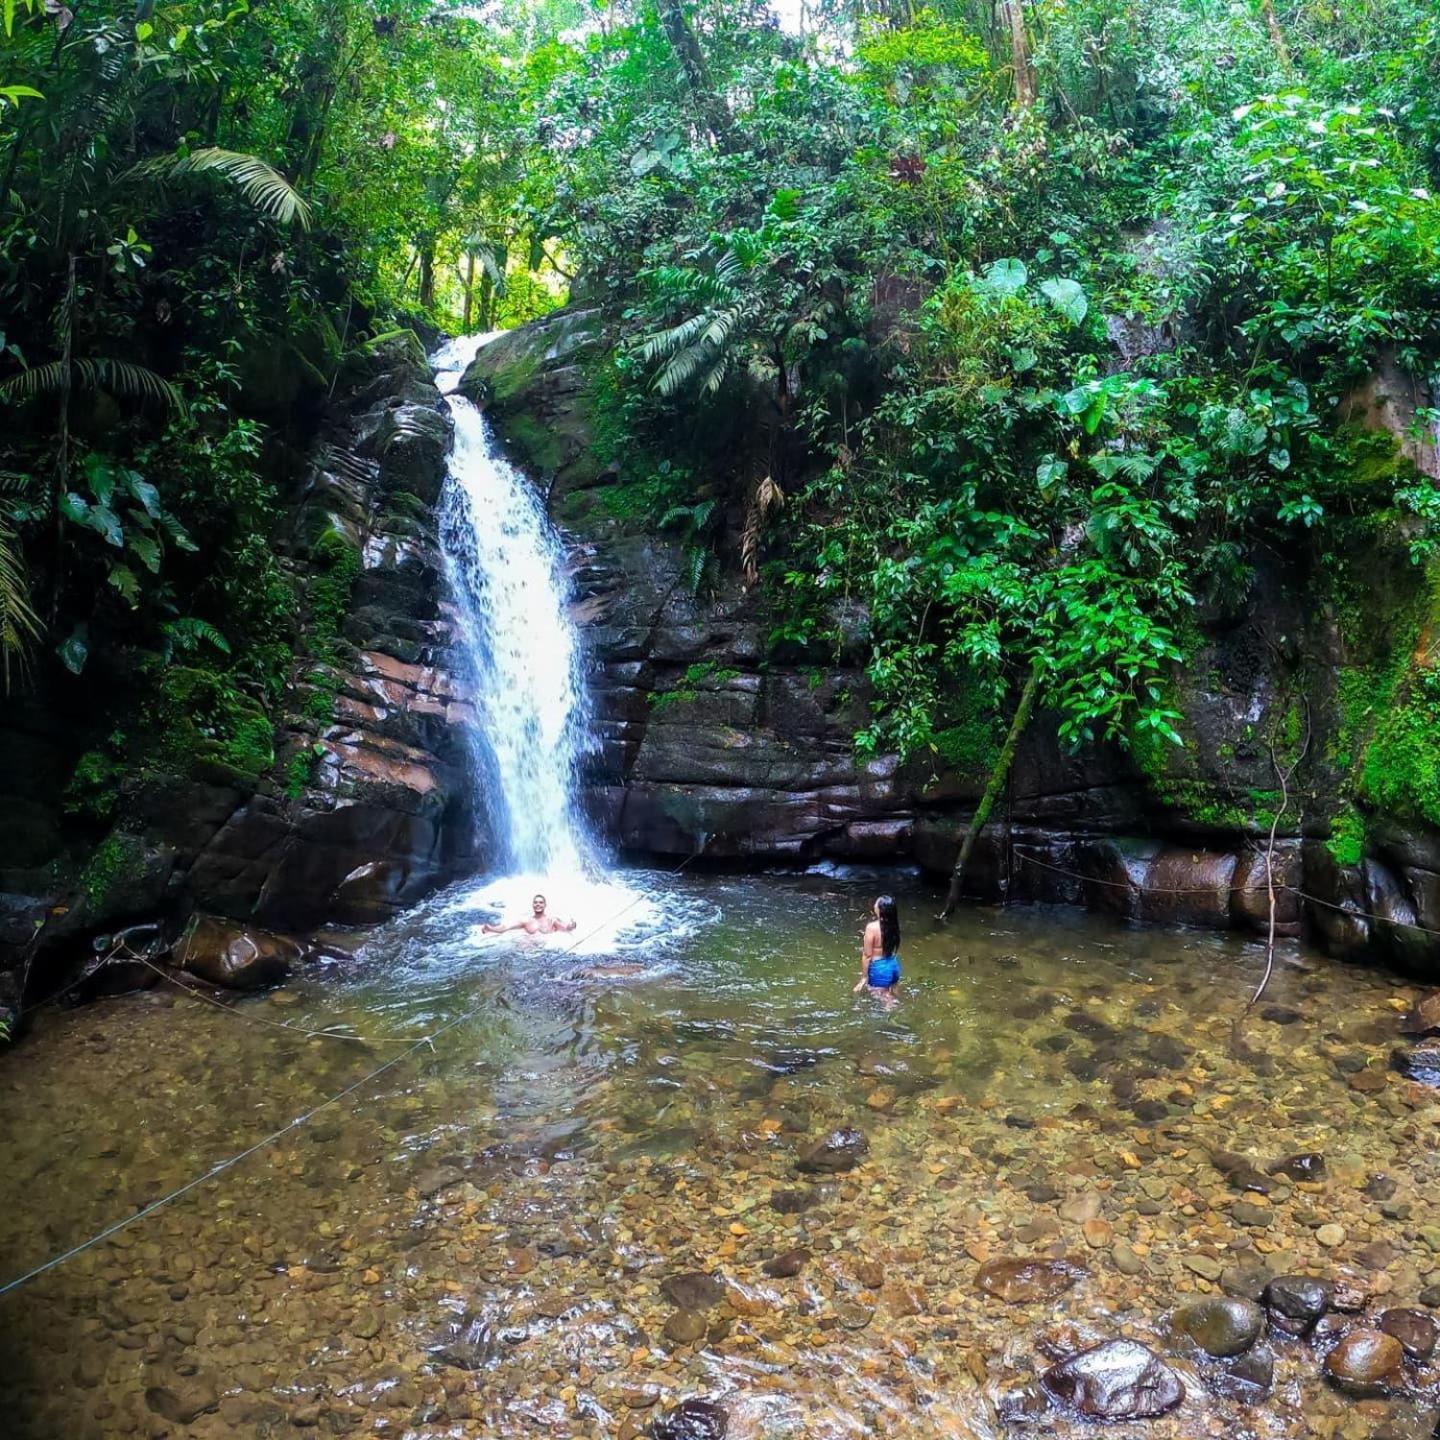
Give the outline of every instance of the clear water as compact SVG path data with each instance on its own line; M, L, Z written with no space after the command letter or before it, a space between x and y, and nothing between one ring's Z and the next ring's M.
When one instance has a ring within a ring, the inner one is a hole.
M479 814L487 817L499 843L498 870L533 877L578 877L588 852L572 801L576 761L586 732L576 636L567 613L562 547L546 516L543 495L500 454L483 413L453 389L488 336L469 336L447 343L431 359L454 421L454 441L439 511L441 543L477 704L478 722L473 731Z
M1436 1100L1385 1069L1399 1012L1417 992L1379 972L1309 960L1280 967L1268 1002L1297 1013L1292 1024L1251 1017L1237 1053L1231 1025L1259 974L1262 950L1233 936L1121 930L1068 911L968 911L943 932L928 919L935 896L903 893L905 993L893 1013L852 992L860 926L874 887L840 879L627 874L616 883L638 901L619 918L572 893L582 946L476 935L497 896L461 886L363 938L354 963L311 969L287 990L214 1009L169 989L38 1016L35 1033L0 1061L0 1255L8 1276L199 1174L359 1078L394 1052L279 1032L255 1021L403 1036L464 1022L272 1147L0 1302L5 1434L20 1437L383 1435L403 1437L632 1437L678 1396L718 1396L738 1440L1094 1434L1059 1411L1010 1420L1027 1380L1080 1341L1128 1333L1166 1351L1164 1319L1176 1302L1215 1289L1191 1261L1308 1271L1346 1280L1369 1316L1440 1282L1433 1200L1440 1177ZM1191 1360L1175 1355L1189 1394L1170 1417L1106 1430L1120 1437L1415 1437L1433 1425L1436 1371L1415 1369L1411 1396L1357 1402L1320 1380L1319 1348L1277 1340L1277 1388L1256 1405L1225 1397ZM1054 1303L1007 1307L975 1288L980 1258L1061 1253L1079 1257L1088 1273ZM871 1150L862 1167L818 1184L803 1214L773 1208L775 1195L813 1182L794 1168L802 1147L842 1123L864 1130ZM1300 1150L1324 1152L1326 1177L1245 1197L1209 1161L1222 1148L1265 1163ZM724 1289L695 1341L667 1339L667 1276L708 1271ZM162 1419L163 1393L214 1403L188 1425ZM764 1262L799 1245L812 1257L794 1278L769 1278ZM1104 1226L1083 1229L1070 1202L1093 1204ZM1235 1215L1246 1199L1271 1218L1262 1228ZM1338 1247L1319 1243L1323 1223L1342 1226Z

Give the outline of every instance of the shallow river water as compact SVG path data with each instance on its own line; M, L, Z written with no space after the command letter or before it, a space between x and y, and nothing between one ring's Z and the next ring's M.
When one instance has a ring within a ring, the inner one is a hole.
M858 929L876 885L836 879L629 874L620 886L551 899L558 908L584 907L578 945L480 937L493 897L462 886L353 944L358 958L314 968L284 990L209 1006L168 986L72 1011L49 1008L0 1068L0 1284L201 1174L396 1057L393 1067L225 1173L0 1300L1 1433L17 1437L381 1435L401 1437L636 1436L664 1426L683 1397L716 1401L741 1440L1079 1435L1095 1428L1044 1397L1035 1380L1058 1359L1099 1340L1135 1336L1165 1357L1184 1381L1185 1400L1167 1416L1105 1427L1121 1437L1428 1436L1435 1421L1436 1369L1408 1361L1402 1392L1357 1400L1320 1378L1325 1348L1364 1316L1440 1298L1437 1098L1388 1070L1398 1017L1418 992L1395 978L1290 951L1236 1047L1232 1026L1260 972L1262 947L1234 936L1130 929L1065 910L968 910L942 932L929 918L933 896L901 893L905 990L893 1011L852 992ZM1226 1289L1256 1291L1261 1273L1311 1273L1336 1283L1339 1313L1309 1340L1272 1336L1275 1388L1264 1398L1172 1338L1165 1323L1175 1305ZM1007 1303L976 1285L984 1261L1066 1256L1084 1271L1055 1298ZM805 1149L844 1125L863 1131L869 1151L846 1173L799 1173ZM1324 1155L1317 1177L1265 1174L1296 1151ZM362 1046L288 1031L340 1024L377 1039ZM584 934L613 901L630 907L598 936ZM403 1043L457 1019L430 1050Z

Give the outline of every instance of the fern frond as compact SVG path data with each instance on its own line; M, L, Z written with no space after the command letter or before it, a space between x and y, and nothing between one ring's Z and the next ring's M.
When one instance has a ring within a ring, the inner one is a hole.
M258 210L282 224L298 223L303 230L310 230L311 209L308 203L278 171L256 156L214 147L205 147L190 152L159 157L143 163L133 173L161 180L207 174L216 175L232 184Z
M201 641L207 642L226 656L231 653L230 644L222 632L211 623L200 618L186 616L165 623L160 627L169 640L181 650L188 651L196 648Z

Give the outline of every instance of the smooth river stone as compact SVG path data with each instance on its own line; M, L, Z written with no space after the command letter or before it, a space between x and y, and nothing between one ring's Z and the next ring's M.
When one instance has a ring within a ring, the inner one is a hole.
M1277 1276L1269 1282L1264 1293L1264 1300L1276 1327L1290 1334L1302 1334L1311 1329L1328 1308L1332 1293L1331 1286L1311 1277L1291 1275Z
M1112 1340L1066 1359L1045 1372L1041 1382L1048 1395L1086 1418L1110 1421L1142 1419L1162 1415L1180 1404L1186 1393L1180 1376L1147 1347L1130 1339Z
M1440 1338L1440 1325L1428 1312L1415 1308L1395 1308L1386 1311L1380 1318L1379 1329L1398 1340L1407 1354L1413 1359L1426 1360L1432 1355Z
M1399 1375L1404 1361L1404 1350L1398 1338L1378 1330L1362 1329L1350 1333L1327 1355L1324 1366L1326 1375L1337 1387L1352 1395L1363 1397L1381 1394Z
M1250 1301L1236 1298L1212 1298L1182 1307L1175 1315L1173 1323L1177 1331L1189 1336L1207 1354L1217 1358L1229 1358L1240 1354L1249 1349L1259 1337L1264 1324L1264 1314L1258 1305Z
M1071 1287L1086 1272L1084 1267L1067 1260L1053 1260L1018 1258L1003 1258L990 1261L981 1266L976 1278L977 1285L984 1292L1008 1304L1029 1304L1052 1299Z

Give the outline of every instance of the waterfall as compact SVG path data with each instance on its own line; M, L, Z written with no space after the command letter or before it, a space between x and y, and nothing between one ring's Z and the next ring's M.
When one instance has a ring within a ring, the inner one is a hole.
M577 876L589 851L573 804L577 759L586 731L576 636L568 615L562 550L539 493L500 453L484 414L454 389L479 347L493 336L467 336L446 344L432 356L437 381L454 420L454 440L439 509L441 548L458 618L458 637L471 673L477 717L474 733L477 814L487 816L502 851L497 861L512 874Z

